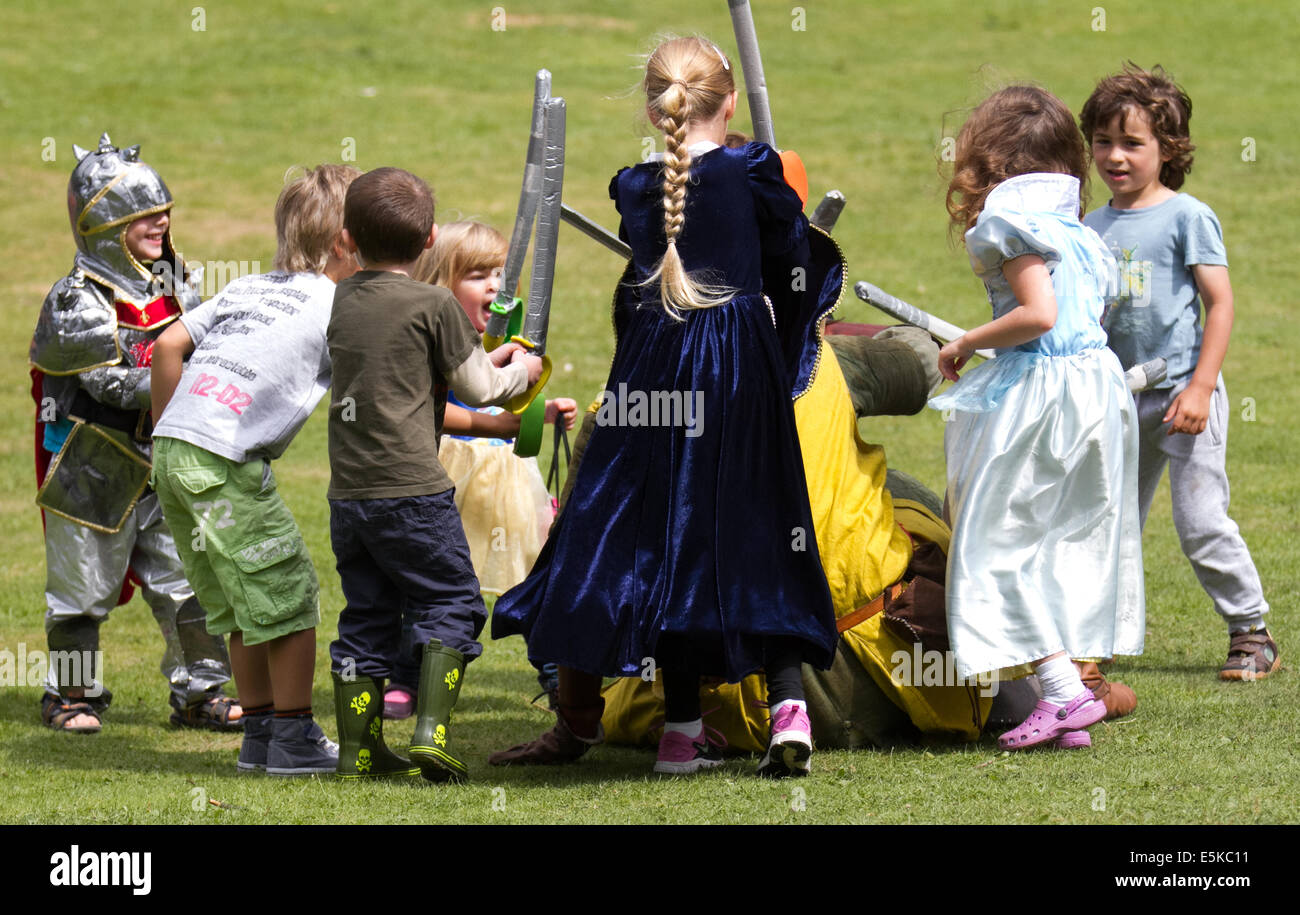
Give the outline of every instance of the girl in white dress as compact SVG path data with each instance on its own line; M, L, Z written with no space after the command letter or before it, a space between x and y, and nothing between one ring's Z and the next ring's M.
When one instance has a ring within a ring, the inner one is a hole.
M1143 650L1144 601L1136 491L1137 471L1136 416L1119 362L1107 347L1100 319L1114 261L1097 235L1080 223L1080 185L1089 170L1086 152L1072 115L1059 99L1036 87L1009 87L978 106L959 134L947 204L953 223L963 228L972 267L986 285L995 318L942 348L939 370L952 381L977 348L995 347L998 356L972 370L930 406L952 411L945 435L949 508L953 532L947 579L948 620L958 677L1029 665L1037 673L1045 695L1022 725L998 738L1006 750L1047 744L1065 748L1090 746L1087 727L1105 717L1105 706L1084 686L1071 660L1102 660Z

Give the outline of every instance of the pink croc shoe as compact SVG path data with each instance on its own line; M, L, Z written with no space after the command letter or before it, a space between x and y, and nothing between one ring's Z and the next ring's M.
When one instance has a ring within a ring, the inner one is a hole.
M398 684L390 684L384 694L384 701L382 717L387 720L401 720L409 718L415 713L416 705L416 698L411 689Z
M1091 746L1091 740L1085 729L1103 719L1106 713L1105 704L1096 700L1091 691L1085 690L1066 705L1059 706L1041 699L1020 726L999 736L999 746L1006 750L1021 750L1048 743L1065 749Z

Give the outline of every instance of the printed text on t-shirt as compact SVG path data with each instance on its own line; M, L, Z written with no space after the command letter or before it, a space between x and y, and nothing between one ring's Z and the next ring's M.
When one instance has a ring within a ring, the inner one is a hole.
M212 393L213 389L221 382L219 378L200 372L186 393L206 397L215 397L217 402L227 406L237 414L242 415L245 408L252 404L252 396L232 384L227 384L218 392Z

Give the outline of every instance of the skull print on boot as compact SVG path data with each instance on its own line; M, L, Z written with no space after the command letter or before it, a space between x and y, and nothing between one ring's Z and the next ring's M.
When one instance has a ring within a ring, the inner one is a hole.
M389 750L384 742L382 730L383 683L369 677L357 676L350 680L333 673L337 726L340 744L338 755L337 775L342 778L406 777L419 775L421 770L410 761Z
M458 698L465 666L464 654L433 639L426 645L422 663L417 705L417 722L409 750L412 760L419 765L426 779L436 782L467 780L467 769L463 762L450 752L449 731L451 712Z

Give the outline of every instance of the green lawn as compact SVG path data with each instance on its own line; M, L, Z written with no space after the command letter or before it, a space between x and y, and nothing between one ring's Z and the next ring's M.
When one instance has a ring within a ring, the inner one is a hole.
M6 204L0 246L8 255L0 286L8 383L1 389L0 650L42 648L44 554L34 496L26 350L41 297L69 267L73 251L63 200L74 142L90 148L105 129L119 145L140 143L177 198L172 231L189 259L271 263L273 204L286 169L352 155L361 168L398 164L425 176L437 190L440 222L474 217L508 230L517 198L534 70L545 65L569 105L565 201L611 227L617 222L605 188L616 168L639 159L648 129L635 93L635 59L657 31L702 32L734 51L725 3L670 0L647 7L591 0L506 4L503 31L490 3L394 1L383 5L229 0L204 5L133 2L129 16L105 14L102 2L8 2L0 45L0 198ZM0 823L592 822L889 822L1251 823L1299 821L1300 686L1290 670L1260 684L1219 684L1227 637L1174 540L1165 486L1145 537L1148 607L1147 654L1118 662L1113 673L1136 688L1141 703L1134 717L1094 728L1094 751L1001 756L993 743L816 755L812 777L794 785L757 781L748 758L696 779L658 780L648 753L605 746L566 770L491 770L487 754L545 728L549 715L526 704L536 689L519 640L490 644L470 670L455 726L473 781L458 788L236 778L238 737L168 730L157 633L142 601L118 610L103 630L106 674L117 699L98 737L56 735L38 725L36 687L0 686ZM1300 344L1293 322L1300 269L1294 256L1299 135L1292 42L1297 16L1291 3L1115 2L1104 5L1104 30L1093 5L1004 0L910 4L843 0L796 7L755 3L778 140L802 152L816 197L835 186L849 199L836 233L850 261L850 280L866 279L962 325L984 319L985 295L947 234L938 151L972 104L1007 81L1036 80L1078 111L1096 79L1129 60L1169 68L1195 100L1196 166L1185 189L1212 205L1224 223L1239 316L1224 372L1234 409L1230 454L1234 514L1252 549L1275 611L1270 624L1286 656L1300 649L1295 617L1300 474L1295 472L1297 398L1288 359ZM607 304L622 262L565 227L555 285L552 391L586 402L601 388L612 350ZM318 412L276 470L319 567L323 610L315 705L323 725L334 732L326 653L342 601L327 538L325 423ZM891 463L942 489L942 419L930 410L918 417L867 422L863 435L887 446ZM848 320L883 321L856 299L840 309Z

